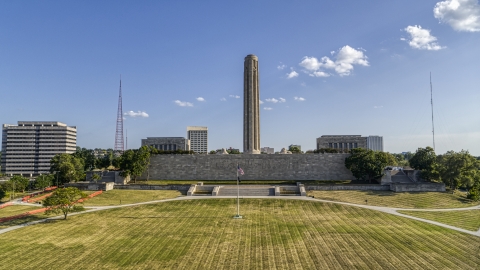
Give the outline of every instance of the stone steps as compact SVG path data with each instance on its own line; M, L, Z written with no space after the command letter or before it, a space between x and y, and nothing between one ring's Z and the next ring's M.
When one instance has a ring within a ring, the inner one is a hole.
M391 176L392 182L399 183L411 183L412 181L407 177L403 171L399 171L397 172Z
M236 186L232 187L222 187L220 188L218 196L237 196L237 192L239 192L240 197L241 196L273 196L275 195L275 191L273 187L240 187L238 191Z

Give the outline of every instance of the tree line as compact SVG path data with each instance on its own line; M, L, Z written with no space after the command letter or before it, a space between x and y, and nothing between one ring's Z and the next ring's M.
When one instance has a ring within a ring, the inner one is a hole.
M350 156L345 159L345 165L357 179L368 180L379 180L383 175L384 169L388 166L409 166L414 169L421 171L420 176L423 180L434 182L442 182L452 190L462 188L468 190L468 198L474 200L480 200L480 158L472 156L468 151L463 150L459 152L449 151L444 154L436 155L432 147L425 148L418 148L416 152L405 155L401 154L391 154L386 152L374 151L368 149L358 148L349 150Z

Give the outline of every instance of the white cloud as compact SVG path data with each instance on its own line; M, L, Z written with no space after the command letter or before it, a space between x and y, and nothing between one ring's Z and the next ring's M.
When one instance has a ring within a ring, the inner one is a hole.
M433 9L434 17L438 19L441 22L449 24L454 30L459 31L476 32L480 31L480 6L477 0L449 0L443 1L437 3Z
M367 59L362 50L356 50L348 45L339 50L337 55L337 59L335 62L335 71L341 76L348 76L353 69L354 69L353 65L356 64L356 65L369 66Z
M280 63L280 65L276 67L278 68L276 69L282 70L287 67L285 66L287 65Z
M185 102L178 100L173 101L179 106L184 107L193 107L193 104L189 102Z
M305 98L301 97L296 97L295 95L294 100L299 101L305 101Z
M269 107L264 107L264 110L273 110L273 108Z
M133 111L129 111L124 113L125 116L136 117L142 117L146 118L150 116L145 112L143 111L139 111L135 112Z
M347 45L340 49L336 55L335 61L331 60L329 57L325 56L318 60L317 58L305 56L299 64L299 65L303 67L310 76L317 77L328 77L331 75L320 69L331 69L335 71L338 75L343 76L348 76L354 68L354 65L369 66L367 58L362 49L357 50ZM334 55L335 51L330 53Z
M306 83L304 82L303 81L300 85L304 87L306 87Z
M416 26L407 26L404 30L411 35L409 40L402 38L401 40L407 41L411 48L422 50L439 50L445 48L441 46L436 42L437 38L431 35L429 29L424 29L420 26L414 25Z
M383 105L379 105L381 106L374 106L374 110L375 109L383 108Z
M226 101L226 98L223 97L219 100L223 101Z
M267 97L266 102L277 103L280 101L274 98L268 98Z
M279 99L273 98L269 98L265 99L266 102L275 103L285 103L286 101L286 99L281 97ZM261 104L263 103L262 101Z
M241 96L235 95L229 95L229 97L239 99L240 97Z
M305 56L299 65L303 67L307 70L312 71L318 70L320 68L321 64L318 60L317 58Z
M261 104L265 103L261 100L258 102Z
M331 75L322 71L316 71L310 74L309 75L313 77L328 77Z
M206 100L202 97L200 97L196 98L197 101L201 101L202 102Z
M293 69L291 72L286 74L287 75L287 79L292 79L290 78L298 77L299 74L295 71Z

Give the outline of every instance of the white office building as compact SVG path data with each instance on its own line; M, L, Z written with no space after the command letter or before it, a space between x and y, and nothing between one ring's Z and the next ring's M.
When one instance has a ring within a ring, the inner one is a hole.
M367 140L367 148L372 150L375 151L381 151L383 152L383 136L371 135L366 138Z
M4 124L2 128L2 149L1 172L8 175L17 175L32 176L49 173L50 167L50 161L56 154L73 153L76 151L76 142L77 132L76 127L70 127L63 123L59 122L31 121L19 121L17 125Z
M187 126L187 139L190 140L190 150L191 150L198 154L204 154L208 153L208 129L207 127L199 126Z

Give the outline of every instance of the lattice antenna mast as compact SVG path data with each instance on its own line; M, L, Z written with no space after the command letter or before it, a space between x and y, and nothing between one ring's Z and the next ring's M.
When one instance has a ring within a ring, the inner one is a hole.
M432 127L433 143L433 148L435 152L435 139L434 134L435 136L434 129L434 123L433 106L433 90L431 76L431 71L430 74L430 80L431 96L431 104L432 120Z
M117 119L116 126L115 143L114 150L123 152L124 150L124 146L123 125L123 118L122 99L121 78L120 76L120 80L119 97L118 102Z

